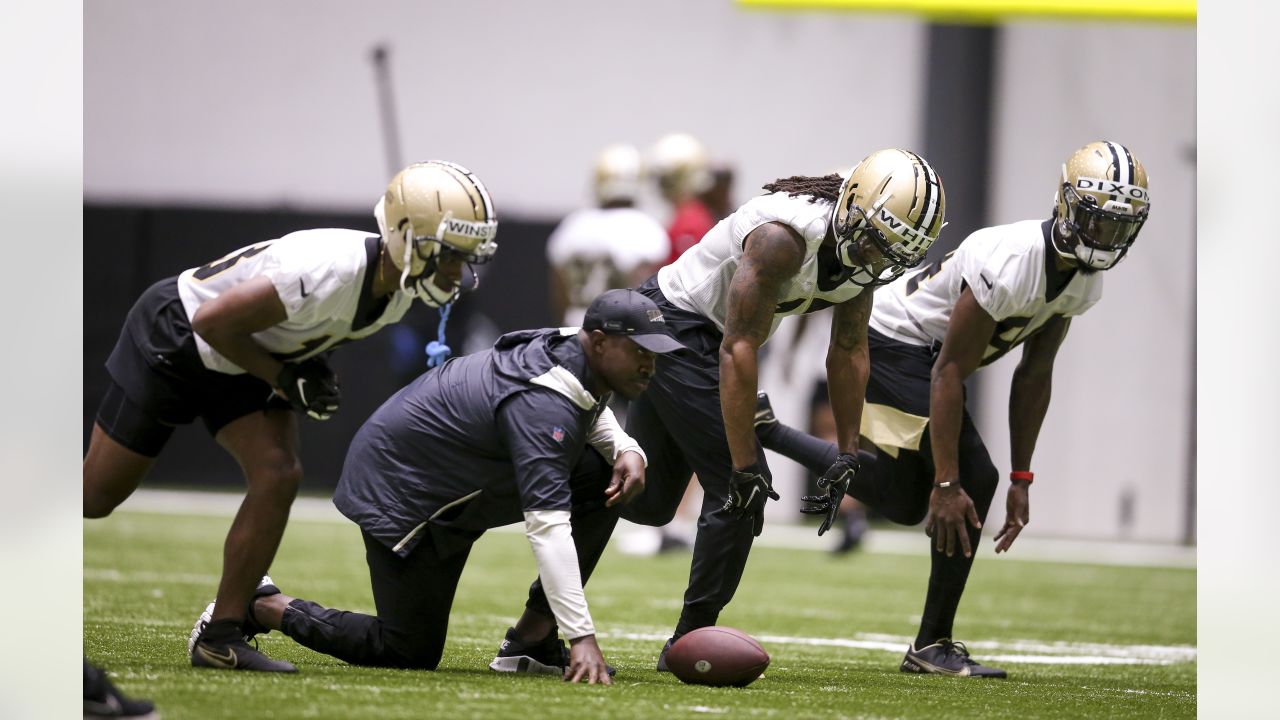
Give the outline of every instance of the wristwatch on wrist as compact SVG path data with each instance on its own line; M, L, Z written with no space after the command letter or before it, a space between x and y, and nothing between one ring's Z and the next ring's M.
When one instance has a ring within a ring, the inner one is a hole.
M959 480L952 480L954 481L935 482L933 487L944 489L954 487L959 487L960 485Z

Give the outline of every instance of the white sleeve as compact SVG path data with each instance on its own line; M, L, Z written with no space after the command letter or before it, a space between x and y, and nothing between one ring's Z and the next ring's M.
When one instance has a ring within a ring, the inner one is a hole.
M572 535L569 510L533 510L524 512L526 533L531 545L545 593L555 618L566 638L571 640L595 633L582 584L576 548Z
M966 248L962 243L958 256L961 277L972 291L977 302L995 321L1001 321L1024 310L1030 299L1028 278L1035 277L1035 272L1022 272L1027 256L1010 250L1007 243L988 243L984 245L974 244Z
M647 457L636 440L623 431L611 409L606 407L590 430L587 439L588 443L612 463L624 452L633 451L640 455L647 469Z

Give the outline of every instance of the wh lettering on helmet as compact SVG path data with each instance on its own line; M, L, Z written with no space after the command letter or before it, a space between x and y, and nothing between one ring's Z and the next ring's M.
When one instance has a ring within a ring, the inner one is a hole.
M918 231L896 216L886 208L882 207L878 211L877 216L880 221L885 224L888 230L901 239L901 241L892 245L892 250L899 251L904 249L904 243L922 240L926 235Z

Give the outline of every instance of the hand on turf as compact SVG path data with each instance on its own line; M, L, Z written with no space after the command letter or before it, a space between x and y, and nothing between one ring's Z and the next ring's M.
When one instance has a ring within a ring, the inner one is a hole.
M811 507L802 507L800 512L808 514L826 514L818 532L821 537L832 525L840 509L840 505L851 481L859 469L859 463L855 454L842 453L832 465L817 482L819 488L828 490L826 495L812 495L802 497L802 502L811 503Z
M570 661L563 677L564 681L575 683L582 679L587 680L588 684L600 684L611 685L612 681L607 670L607 666L597 643L594 635L587 635L570 641Z
M638 453L631 451L621 453L615 462L611 481L605 492L607 508L619 504L626 504L643 492L645 485L645 471L644 460Z
M772 489L770 479L760 470L757 464L741 470L733 470L729 481L728 496L723 507L724 511L733 513L738 517L750 515L753 522L753 534L759 537L763 528L764 507L768 499L779 500L780 496Z
M981 528L981 523L978 517L974 503L959 484L946 488L934 488L930 497L928 514L926 518L926 533L933 538L938 551L944 551L948 557L953 555L957 546L962 550L965 557L972 557L972 549L966 522L976 528Z
M1030 483L1024 482L1013 482L1009 488L1006 499L1006 520L1001 530L995 537L997 544L994 552L999 553L1007 551L1017 538L1023 528L1029 521L1029 491Z
M277 391L285 397L293 408L317 420L327 420L338 408L340 401L340 390L336 375L322 358L316 357L299 363L285 363L276 380Z

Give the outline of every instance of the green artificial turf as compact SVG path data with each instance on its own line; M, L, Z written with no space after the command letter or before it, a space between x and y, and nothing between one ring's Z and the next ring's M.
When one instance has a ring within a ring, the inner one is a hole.
M87 658L107 668L124 692L154 700L166 719L197 718L673 718L706 716L797 718L1173 718L1196 716L1195 571L1011 561L982 548L954 629L980 662L997 655L1010 680L980 681L899 674L901 652L918 624L929 558L864 552L838 558L815 551L756 547L737 596L719 620L759 637L773 658L765 677L744 690L691 686L652 669L658 652L675 623L690 564L687 552L640 559L609 549L586 593L607 659L619 669L613 687L570 685L553 678L498 675L486 669L505 631L522 609L527 586L535 572L531 551L519 533L489 533L476 545L459 588L443 662L437 672L357 668L300 646L276 632L259 639L265 653L296 663L301 673L287 676L192 669L186 655L187 633L216 588L228 518L119 512L108 519L84 523L84 639ZM359 534L354 525L293 520L271 572L284 592L332 607L370 612L372 602ZM1127 664L1099 664L1105 657Z

